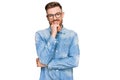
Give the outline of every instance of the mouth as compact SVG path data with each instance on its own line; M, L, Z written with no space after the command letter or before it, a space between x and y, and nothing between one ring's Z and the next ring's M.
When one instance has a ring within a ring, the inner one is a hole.
M59 23L58 19L57 21L53 21L53 24L59 24Z

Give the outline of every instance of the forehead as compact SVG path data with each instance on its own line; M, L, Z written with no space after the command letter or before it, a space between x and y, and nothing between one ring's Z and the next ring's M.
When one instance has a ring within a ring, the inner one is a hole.
M54 14L58 12L59 12L63 11L59 8L61 7L53 7L55 8L51 8L47 10L47 14Z

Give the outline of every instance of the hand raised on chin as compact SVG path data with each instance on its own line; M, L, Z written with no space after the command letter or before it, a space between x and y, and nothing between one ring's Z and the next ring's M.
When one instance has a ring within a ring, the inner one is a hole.
M56 29L60 26L59 25L58 23L52 23L51 26L51 36L55 38L57 34L58 30Z

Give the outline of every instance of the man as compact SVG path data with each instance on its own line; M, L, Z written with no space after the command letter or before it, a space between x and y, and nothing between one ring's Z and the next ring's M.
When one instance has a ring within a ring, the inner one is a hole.
M50 27L44 30L37 31L35 35L36 35L35 40L36 44L36 48L38 57L36 60L37 67L41 67L41 72L40 79L38 80L73 80L73 68L78 66L79 58L79 52L78 39L77 35L74 31L66 29L62 24L63 19L64 15L63 11L62 10L62 6L57 2L49 2L45 7L45 11L46 9L47 16L46 16L49 22L50 26Z

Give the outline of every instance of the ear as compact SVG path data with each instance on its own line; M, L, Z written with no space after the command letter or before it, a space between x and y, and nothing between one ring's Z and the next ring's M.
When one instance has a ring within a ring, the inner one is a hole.
M47 16L46 14L47 21L48 20L49 20Z
M64 12L62 12L62 19L64 16Z

